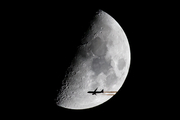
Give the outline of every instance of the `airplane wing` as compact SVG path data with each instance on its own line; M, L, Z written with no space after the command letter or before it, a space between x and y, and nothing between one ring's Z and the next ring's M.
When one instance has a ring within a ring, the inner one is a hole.
M97 88L93 91L96 92L98 88Z

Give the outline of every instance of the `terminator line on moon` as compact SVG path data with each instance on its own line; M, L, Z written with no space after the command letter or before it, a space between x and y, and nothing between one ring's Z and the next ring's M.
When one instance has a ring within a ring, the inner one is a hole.
M91 26L86 35L82 40L83 44L79 48L77 54L74 59L69 69L71 70L68 75L66 75L63 81L61 89L58 95L57 101L57 105L65 108L72 109L85 109L94 107L99 105L105 102L111 98L120 89L124 82L127 76L129 70L130 62L130 49L128 41L126 36L123 30L119 24L110 15L100 9L95 16L92 22ZM105 89L104 90L105 93L96 95L88 94L87 91L94 91L98 87L99 90Z

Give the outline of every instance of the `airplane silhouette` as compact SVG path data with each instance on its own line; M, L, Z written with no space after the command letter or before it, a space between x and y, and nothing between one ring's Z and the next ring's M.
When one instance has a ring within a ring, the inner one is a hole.
M102 91L97 91L98 88L97 88L93 91L89 91L86 93L92 93L92 95L96 95L96 93L104 93L104 89L100 90Z

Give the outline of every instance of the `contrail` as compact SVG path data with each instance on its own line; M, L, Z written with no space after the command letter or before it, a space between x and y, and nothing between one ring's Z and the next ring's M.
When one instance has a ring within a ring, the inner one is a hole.
M104 94L102 95L107 95L112 96L116 94Z
M104 94L102 95L109 95L111 96L116 95L114 94L118 92L116 91L105 91L103 92Z
M104 91L104 93L117 93L117 91Z

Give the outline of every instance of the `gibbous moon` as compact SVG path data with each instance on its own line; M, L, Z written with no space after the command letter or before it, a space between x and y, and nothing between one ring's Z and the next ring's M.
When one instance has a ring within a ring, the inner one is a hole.
M123 84L127 76L129 70L130 62L130 49L128 41L126 36L123 30L119 24L110 15L100 9L95 16L90 28L87 33L87 34L82 40L83 44L79 46L78 52L68 70L70 70L69 73L65 77L62 84L63 84L57 98L57 105L65 108L72 109L86 109L94 107L99 105L107 101L116 94ZM104 93L100 93L93 95L86 92L90 91L94 91L97 87L99 91L104 89Z

